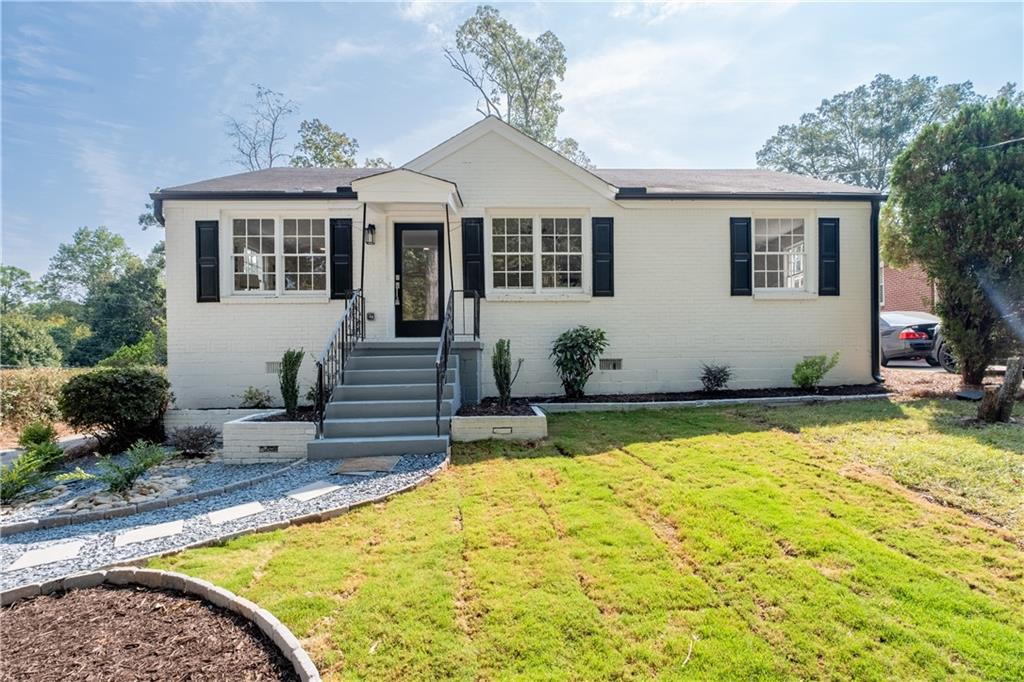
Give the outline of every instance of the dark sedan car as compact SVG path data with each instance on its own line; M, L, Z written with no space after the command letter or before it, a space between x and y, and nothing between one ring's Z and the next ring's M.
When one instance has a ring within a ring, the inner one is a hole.
M940 320L931 314L916 312L882 312L880 316L881 364L886 367L891 360L903 360L924 359L932 366L939 364L934 352L937 328Z

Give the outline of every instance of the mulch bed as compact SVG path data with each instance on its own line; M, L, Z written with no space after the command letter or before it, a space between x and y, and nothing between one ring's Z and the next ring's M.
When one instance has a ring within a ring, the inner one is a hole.
M313 406L298 406L297 411L296 418L290 418L284 412L256 419L252 419L249 421L279 422L286 421L292 421L311 422L315 421L315 412Z
M797 388L779 388L706 391L627 394L588 395L578 399L569 399L564 396L530 398L531 403L554 403L577 402L581 403L612 402L629 403L644 402L691 401L717 399L795 397L822 396L842 396L872 394L885 394L890 392L886 387L874 384L865 385L846 385L821 387L816 390L808 391Z
M476 405L465 405L461 406L457 414L459 416L535 416L528 400L524 399L514 399L508 407L502 407L495 398L486 398Z
M132 680L231 680L264 681L298 680L293 667L253 623L196 598L166 591L135 587L116 588L102 587L36 597L19 602L0 611L0 649L3 653L0 681Z
M885 385L904 398L952 398L957 391L965 388L960 376L942 371L922 371L916 368L888 367L881 370L885 381ZM984 387L995 387L1000 385L1003 379L1002 374L990 371L984 378L983 383Z

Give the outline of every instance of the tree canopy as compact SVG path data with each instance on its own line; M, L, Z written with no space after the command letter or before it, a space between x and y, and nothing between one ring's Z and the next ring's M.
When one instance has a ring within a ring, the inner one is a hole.
M30 273L20 268L6 265L0 265L0 314L10 312L23 306L35 300L39 292L39 286L32 278Z
M902 81L886 74L879 74L869 83L823 100L814 112L802 114L798 122L781 126L756 154L758 166L882 190L888 189L890 172L896 158L925 125L949 121L964 105L982 101L970 81L940 85L937 78L914 76Z
M592 167L590 160L573 138L558 139L556 133L558 118L563 110L558 85L564 79L567 62L564 45L553 32L547 31L532 40L525 37L492 6L478 6L475 13L456 30L455 47L444 47L444 54L448 62L478 94L477 111L484 115L494 115L584 167Z
M123 237L101 226L93 230L87 227L80 228L74 233L71 242L60 244L56 253L50 260L48 270L42 279L42 285L47 297L52 300L66 299L82 302L102 285L120 278L132 267L140 264L140 260L128 247Z
M968 105L946 124L929 123L896 161L892 175L891 201L899 219L891 221L888 237L894 250L919 263L939 290L936 310L943 322L943 333L957 354L965 382L979 384L1002 339L1013 336L1024 343L1024 233L1024 115L1024 107L1004 96L989 103Z
M9 312L0 315L0 336L2 340L0 347L0 365L7 367L56 366L61 363L61 351L49 334L47 324L43 321L19 312Z
M300 141L295 147L290 163L293 167L336 167L349 168L357 166L356 157L359 146L357 140L341 132L334 130L327 124L315 118L300 122L299 131Z

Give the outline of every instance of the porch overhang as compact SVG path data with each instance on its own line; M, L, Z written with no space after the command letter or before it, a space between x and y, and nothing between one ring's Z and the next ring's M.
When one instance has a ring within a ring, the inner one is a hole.
M462 209L463 203L456 183L450 181L403 168L399 168L352 181L352 189L357 195L359 201L365 204L436 204L446 205L456 211Z

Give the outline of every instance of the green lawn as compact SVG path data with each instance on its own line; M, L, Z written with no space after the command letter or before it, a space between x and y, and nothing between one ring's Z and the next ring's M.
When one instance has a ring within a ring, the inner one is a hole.
M565 415L550 419L551 439L535 446L490 443L455 446L452 468L426 487L325 523L256 535L152 563L203 577L267 606L299 635L327 679L553 679L662 678L787 679L1024 679L1024 554L1022 518L1024 431L1020 426L964 427L960 418L973 408L948 401L876 402L828 405Z

